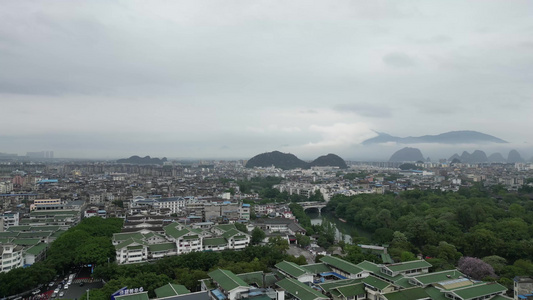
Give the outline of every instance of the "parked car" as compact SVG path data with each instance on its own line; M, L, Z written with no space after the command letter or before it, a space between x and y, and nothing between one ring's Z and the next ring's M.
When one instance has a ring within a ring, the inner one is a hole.
M65 284L64 288L66 291L69 287L69 284Z
M79 284L80 288L82 286L84 286L84 282L80 282Z
M33 293L31 294L35 295L39 294L41 291L42 290L38 289L31 292Z
M64 292L62 291L59 293L59 297L63 297L64 296Z
M53 281L49 283L48 286L52 287L55 283L55 281L54 283Z

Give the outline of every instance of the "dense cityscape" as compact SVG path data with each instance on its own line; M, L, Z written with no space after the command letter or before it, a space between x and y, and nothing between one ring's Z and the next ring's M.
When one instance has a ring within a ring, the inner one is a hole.
M533 300L533 130L533 1L529 0L289 0L149 0L3 0L0 9L0 300Z
M10 298L73 298L86 297L85 283L93 291L90 297L107 299L121 268L147 268L143 265L196 254L211 255L264 247L276 250L277 256L264 261L242 259L240 267L217 260L213 265L188 268L195 275L193 279L174 273L168 279L170 283L148 277L137 278L137 285L119 291L115 298L156 299L171 297L178 299L326 299L506 299L506 295L527 295L532 284L531 275L533 246L529 243L531 223L530 197L533 193L533 164L525 162L509 163L462 163L458 160L389 162L339 162L340 166L312 166L308 168L251 167L246 160L233 161L207 160L199 161L151 160L154 164L108 161L59 161L51 157L32 158L23 160L6 159L0 164L1 220L0 226L2 294ZM440 231L439 226L429 219L439 205L451 199L465 200L436 215L450 226L455 223L464 236L462 241ZM9 275L19 271L18 278L43 267L51 270L28 282L12 283ZM473 201L504 206L509 215L479 216L492 213ZM490 228L482 224L488 216L507 229ZM104 226L105 230L79 236L81 228ZM409 217L411 224L403 225L401 215ZM417 216L420 205L426 205L421 218ZM106 220L113 222L114 229L101 223ZM147 287L154 280L162 285ZM387 200L398 203L386 207ZM499 230L506 230L501 239ZM507 242L520 243L511 247Z

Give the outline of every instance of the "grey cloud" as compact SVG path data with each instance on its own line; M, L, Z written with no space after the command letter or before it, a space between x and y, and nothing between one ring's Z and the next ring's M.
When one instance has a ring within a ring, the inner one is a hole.
M442 35L436 35L428 37L422 38L412 38L414 37L407 38L407 41L410 42L418 44L430 44L428 45L436 44L440 44L452 42L453 40L450 36L441 34Z
M71 153L119 153L132 150L161 151L157 155L171 157L175 151L185 155L217 156L221 145L230 145L232 154L242 156L253 155L287 143L296 146L321 140L304 129L314 125L326 127L336 123L351 123L359 116L376 130L404 136L449 131L452 127L482 131L486 128L506 140L533 139L533 133L514 130L531 127L533 64L531 38L533 1L441 2L433 0L415 2L348 0L314 2L311 6L306 0L285 1L271 0L218 2L210 0L159 1L85 1L82 8L77 1L42 2L19 0L3 2L0 12L0 99L3 113L0 124L4 132L19 138L2 144L0 151L30 151L45 145L58 153L64 148ZM282 128L301 128L302 132L282 133L273 131L265 134L247 132L244 128L267 128L272 125ZM108 140L97 136L107 132L112 135ZM113 143L113 134L118 140L129 139L121 143ZM146 140L157 147L144 146ZM82 143L83 138L93 143Z
M384 105L380 106L381 105L365 104L339 104L334 107L334 111L335 110L342 113L354 113L365 117L376 118L388 118L392 116L390 108Z
M388 54L383 57L383 61L388 65L392 67L399 68L406 68L415 66L416 64L415 60L408 55L404 53L396 52L397 53L392 53Z

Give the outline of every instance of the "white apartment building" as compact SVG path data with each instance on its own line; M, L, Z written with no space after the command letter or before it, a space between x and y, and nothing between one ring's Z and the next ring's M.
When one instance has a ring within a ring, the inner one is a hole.
M181 211L185 209L186 199L181 197L172 197L170 198L158 199L159 207L161 209L165 208L169 209L172 214L176 214Z
M7 272L18 267L22 267L24 263L23 254L23 247L10 243L6 243L4 244L0 244L0 272Z
M18 212L15 213L8 211L1 215L3 225L2 227L3 231L7 231L8 228L12 226L18 226L19 224L20 217Z

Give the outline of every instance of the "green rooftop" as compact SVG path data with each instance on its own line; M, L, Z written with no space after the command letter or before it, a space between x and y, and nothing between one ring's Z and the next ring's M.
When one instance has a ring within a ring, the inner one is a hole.
M33 238L37 238L35 237L42 238L51 236L53 232L49 231L40 231L38 232L20 232L20 235L19 233L18 238L22 239Z
M148 250L152 252L158 252L162 251L175 250L176 248L176 244L172 242L171 243L153 244L152 244L148 246Z
M24 239L18 239L18 238L11 241L15 244L25 246L31 246L36 245L40 243L40 239L30 239L32 238Z
M394 281L394 285L401 286L399 287L406 288L410 288L414 286L414 285L409 282L410 278L408 277L403 277L398 280Z
M7 230L7 231L16 232L27 231L31 229L31 226L27 225L20 225L18 226L10 226Z
M217 238L205 238L203 241L204 248L206 246L224 246L228 244L227 240L225 238L221 237Z
M181 230L177 229L178 224L174 223L172 223L164 227L164 230L167 235L172 237L176 239L178 239L189 233L191 233L191 230L187 228L185 228Z
M161 298L174 296L186 294L190 293L190 292L185 286L177 284L172 283L168 283L168 284L154 290L155 294L156 294L157 298Z
M390 286L390 283L373 276L369 276L365 278L364 277L363 282L366 284L376 288L380 290L383 290L389 286Z
M481 297L487 295L504 292L507 288L497 283L485 283L487 284L476 285L472 286L451 291L453 293L465 300L470 299Z
M115 246L115 249L121 249L125 247L127 247L131 244L136 243L140 245L143 245L148 246L148 244L141 240L135 239L136 238L131 238ZM128 249L132 249L134 248L130 248Z
M455 269L452 270L448 270L439 272L425 274L414 276L412 277L415 279L423 285L427 285L439 282L447 281L455 279L457 279L461 276L465 277L466 276L459 271Z
M230 229L222 234L223 237L227 239L231 238L232 237L237 235L242 236L242 232L236 229Z
M15 232L8 231L4 232L0 232L0 238L2 238L17 237L19 233L20 232Z
M226 291L230 291L235 289L239 287L244 287L244 288L248 287L248 284L238 277L232 272L228 270L218 269L209 273L208 272L209 277L213 279L220 286Z
M243 281L250 285L254 284L259 287L267 287L272 286L277 282L277 278L271 273L265 274L265 282L265 286L263 286L263 275L264 273L261 271L256 271L258 272L254 272L238 274L237 277L241 278Z
M366 293L364 285L361 283L357 283L359 284L353 284L336 288L336 289L344 298L355 297L358 295L362 295Z
M58 225L44 225L42 226L31 226L31 231L56 231L60 229L62 227Z
M59 230L55 232L54 232L51 237L57 238L58 237L67 231L65 230Z
M346 279L342 280L337 280L326 282L318 285L321 288L327 293L332 292L330 291L339 287L350 285L357 284L362 282L362 279Z
M387 268L393 272L402 272L415 269L428 268L432 266L432 265L424 260L417 260L415 261L411 261L394 264L386 265L383 267Z
M297 278L304 275L308 275L311 273L309 273L298 265L294 263L285 261L283 261L275 265L276 268L285 273L295 278Z
M299 266L303 269L309 272L309 273L316 274L327 272L331 272L332 270L326 264L322 263L318 263L314 264L311 264Z
M117 233L113 234L113 240L116 241L124 241L131 238L143 239L145 237L139 232L135 232L131 233Z
M328 265L341 270L347 273L352 274L357 274L363 272L363 270L357 266L351 263L336 257L332 256L325 256L321 258L320 257L320 261L327 264Z
M34 255L38 255L44 250L48 247L48 244L44 243L40 243L26 250L26 253Z
M424 289L426 293L430 296L432 300L449 300L449 298L446 298L445 294L440 290L434 287L430 286Z
M404 289L397 292L389 293L385 294L384 297L389 300L410 300L427 299L429 296L422 287L416 287L414 288Z
M290 294L295 297L301 300L329 299L328 297L306 285L294 279L290 278L286 278L276 283L278 286L286 290Z
M362 263L357 264L358 267L364 270L375 274L380 272L380 266L376 264L365 260L366 261L360 262Z
M236 228L234 224L223 224L219 225L217 225L214 227L220 229L220 230L225 232L231 230L231 229L235 229L236 231Z

